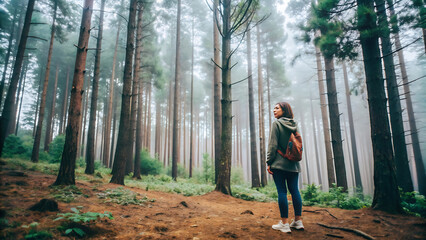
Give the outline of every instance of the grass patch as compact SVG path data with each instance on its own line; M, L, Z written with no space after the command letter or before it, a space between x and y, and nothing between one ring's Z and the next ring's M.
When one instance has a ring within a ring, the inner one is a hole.
M149 199L144 195L140 194L124 188L122 187L117 187L119 188L112 189L108 189L103 192L99 193L97 193L98 198L103 200L106 203L115 203L121 205L144 205L144 203L149 202L153 202L156 200L154 199Z
M51 194L55 199L62 202L69 203L74 201L78 198L82 196L88 198L89 196L83 193L77 186L73 185L68 185L70 186L52 186L53 191Z

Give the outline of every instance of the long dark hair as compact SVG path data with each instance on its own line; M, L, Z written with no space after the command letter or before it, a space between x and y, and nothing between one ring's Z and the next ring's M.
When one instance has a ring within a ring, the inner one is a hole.
M285 102L281 102L277 103L280 107L282 109L283 113L282 117L291 118L292 120L294 116L293 113L291 106L290 107L289 103Z

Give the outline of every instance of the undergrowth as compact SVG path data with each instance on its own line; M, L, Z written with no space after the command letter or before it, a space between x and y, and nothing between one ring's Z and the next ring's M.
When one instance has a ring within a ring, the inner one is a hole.
M144 203L149 202L153 202L156 200L154 199L149 199L144 195L134 192L128 189L126 189L122 187L117 187L119 188L112 189L108 189L103 192L99 193L97 193L98 198L103 200L106 203L115 203L121 205L127 205L131 204L136 205L144 205Z

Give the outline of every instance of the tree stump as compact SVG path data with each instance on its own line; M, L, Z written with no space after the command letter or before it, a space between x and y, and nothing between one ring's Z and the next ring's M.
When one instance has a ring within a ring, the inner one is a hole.
M36 211L44 212L49 211L59 211L58 207L58 203L54 200L50 199L42 199L42 200L31 207L30 206L29 210Z

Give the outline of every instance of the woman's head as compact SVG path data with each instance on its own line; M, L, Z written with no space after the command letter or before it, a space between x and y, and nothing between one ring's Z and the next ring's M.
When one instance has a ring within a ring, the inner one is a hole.
M274 113L274 117L278 119L278 118L282 117L291 118L291 119L293 118L293 114L291 106L286 102L280 102L276 104L273 111Z

